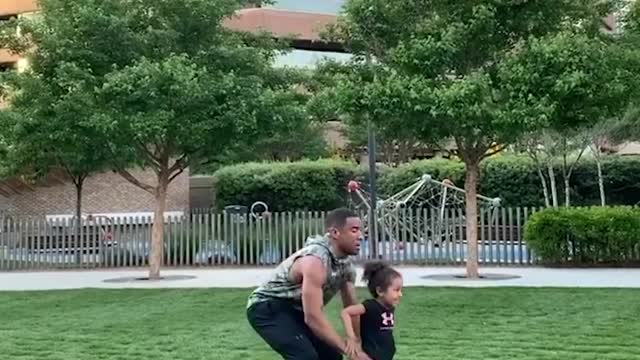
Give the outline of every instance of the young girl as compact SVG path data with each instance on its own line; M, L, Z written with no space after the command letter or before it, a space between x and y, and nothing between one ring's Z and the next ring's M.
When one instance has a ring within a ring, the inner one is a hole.
M359 304L348 307L343 310L341 316L344 324L348 339L347 343L348 349L347 353L357 352L358 342L352 323L352 317L360 316L360 333L362 349L372 360L392 360L395 353L395 343L393 335L393 330L395 323L394 310L401 300L403 282L401 274L384 262L374 261L366 264L364 268L363 281L365 281L372 297Z

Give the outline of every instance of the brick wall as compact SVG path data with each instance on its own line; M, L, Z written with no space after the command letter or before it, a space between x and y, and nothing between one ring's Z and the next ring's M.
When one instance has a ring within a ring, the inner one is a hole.
M110 172L104 172L90 177L85 181L83 193L82 210L84 214L91 213L149 212L154 210L154 199L152 195L133 185L116 173ZM6 199L9 211L16 214L40 216L45 215L70 215L75 213L75 202L76 196L74 183L35 187L33 191L25 191L21 194L11 196ZM189 209L189 172L185 171L170 184L167 199L167 211L184 211ZM133 175L151 185L155 185L155 175L153 171L131 170Z

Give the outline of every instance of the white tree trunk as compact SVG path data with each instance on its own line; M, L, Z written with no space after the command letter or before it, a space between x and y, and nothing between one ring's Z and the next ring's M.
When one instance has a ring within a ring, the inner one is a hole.
M548 187L546 180L546 179L542 170L540 167L537 167L538 176L539 176L541 183L543 191L544 199L545 203L545 207L549 208L550 207L550 203Z
M595 162L596 162L598 182L601 206L606 206L606 199L604 186L604 182L602 170L601 155L600 150L598 145L595 142L591 144L591 149L594 155Z
M552 197L552 206L554 207L558 207L558 201L557 186L555 177L555 173L553 168L553 164L550 162L547 166L547 168L550 180L550 185Z
M569 207L570 205L570 178L569 174L565 174L564 179L564 183L565 203L565 207Z
M600 159L596 157L596 161L598 180L599 189L601 204L601 206L606 206L606 198L605 193L603 176L602 169L602 165Z

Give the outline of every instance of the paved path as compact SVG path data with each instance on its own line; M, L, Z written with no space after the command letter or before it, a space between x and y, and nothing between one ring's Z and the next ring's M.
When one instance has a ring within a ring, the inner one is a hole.
M271 268L213 269L171 269L163 270L161 275L191 275L194 279L170 281L109 283L104 280L125 277L143 277L147 275L146 269L37 272L14 272L0 273L0 291L69 289L88 288L206 288L229 287L241 288L254 287L264 281L270 274ZM414 267L405 266L397 268L403 273L406 286L446 286L479 287L511 286L526 287L601 287L640 288L640 269L553 269L529 267L525 268L503 268L481 267L481 274L506 274L520 276L510 280L438 280L424 279L423 276L439 274L464 274L464 267ZM360 278L361 269L357 269Z

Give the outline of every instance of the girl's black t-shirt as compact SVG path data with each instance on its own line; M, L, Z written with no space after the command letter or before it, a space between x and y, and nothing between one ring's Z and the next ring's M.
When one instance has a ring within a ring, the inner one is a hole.
M368 299L362 303L365 309L365 313L360 317L360 333L362 341L362 348L372 360L392 360L395 354L395 344L393 335L393 331L395 323L394 307L388 308L375 299Z

